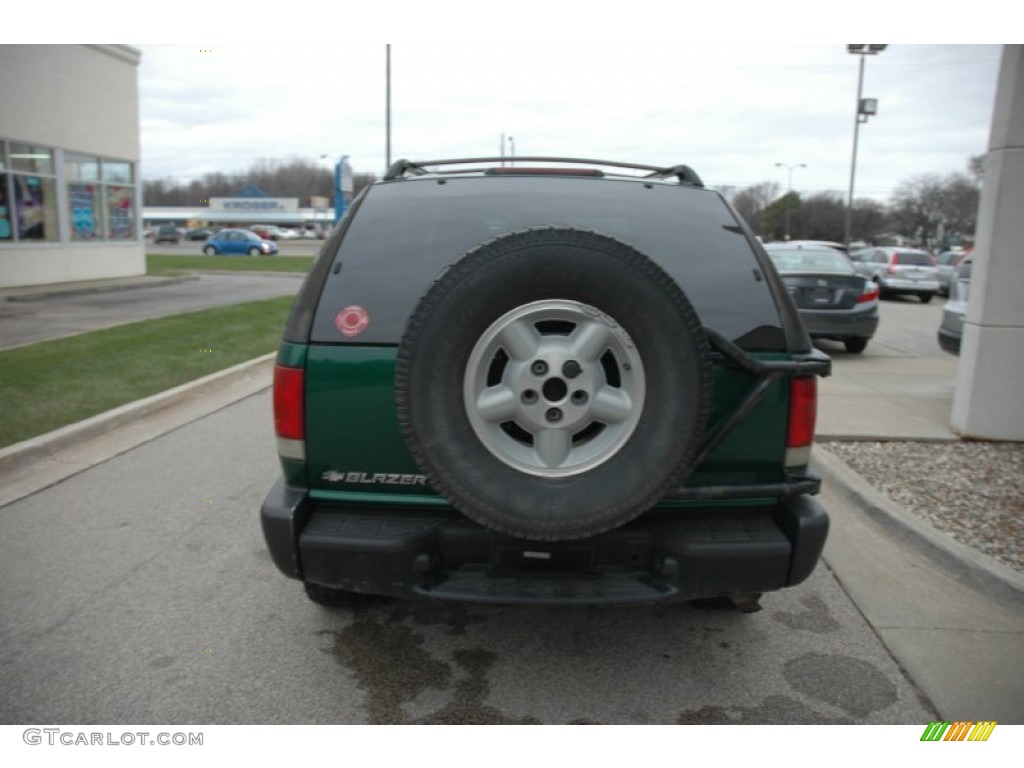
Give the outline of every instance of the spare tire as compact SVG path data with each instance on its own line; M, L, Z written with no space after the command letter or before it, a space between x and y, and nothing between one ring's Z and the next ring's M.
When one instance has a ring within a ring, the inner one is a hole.
M396 369L396 401L399 424L411 454L434 488L462 513L490 529L526 539L557 540L587 537L618 527L646 511L691 471L711 405L712 376L708 345L697 314L679 286L650 259L619 240L590 231L564 228L537 228L512 233L476 246L450 266L416 305L399 346Z

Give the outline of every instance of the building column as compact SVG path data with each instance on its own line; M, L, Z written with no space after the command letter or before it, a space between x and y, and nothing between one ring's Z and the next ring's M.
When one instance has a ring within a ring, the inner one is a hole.
M952 428L966 438L1024 441L1024 253L1024 45L1004 45L979 210L968 308L962 341L951 420Z

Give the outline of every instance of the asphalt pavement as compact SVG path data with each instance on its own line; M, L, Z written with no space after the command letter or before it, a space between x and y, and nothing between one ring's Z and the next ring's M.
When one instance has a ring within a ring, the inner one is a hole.
M247 302L293 295L298 291L304 274L278 273L269 274L242 273L189 275L177 277L136 277L91 281L52 286L0 289L0 348L9 348L101 329L141 320Z
M948 720L996 720L1001 723L1024 724L1024 577L979 553L959 545L888 501L822 445L815 449L813 463L825 480L822 498L833 522L820 573L830 573L923 696L928 705L911 719L932 711ZM909 353L900 342L889 344L875 340L863 356L835 354L833 376L819 385L819 434L820 438L944 440L958 439L948 426L957 358ZM129 406L120 413L122 427L103 430L103 416L79 436L71 428L31 441L32 446L14 446L0 452L1 505L14 503L79 472L213 414L270 387L269 358L222 376L212 389L183 394L135 419ZM806 619L813 624L817 603L805 595Z

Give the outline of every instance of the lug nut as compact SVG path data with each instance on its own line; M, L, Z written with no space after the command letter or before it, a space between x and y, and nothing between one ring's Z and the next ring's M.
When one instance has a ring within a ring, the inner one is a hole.
M545 375L548 371L548 367L547 363L542 360L536 360L531 366L531 371L534 375L539 376Z
M582 373L582 369L578 362L574 360L568 360L562 367L562 373L566 378L573 379L580 375Z
M557 422L561 420L563 415L561 409L557 408L551 408L547 410L546 415L547 420L551 422Z
M537 392L531 389L528 389L523 392L521 396L521 401L525 404L530 405L536 403L538 399L538 395Z
M573 392L571 398L573 404L578 405L584 405L588 400L588 396L586 392L582 390L578 390Z

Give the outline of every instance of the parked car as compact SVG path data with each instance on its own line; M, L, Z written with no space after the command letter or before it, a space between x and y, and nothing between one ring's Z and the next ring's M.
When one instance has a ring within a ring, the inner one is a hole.
M943 313L938 332L938 343L943 350L955 355L959 355L970 290L970 280L973 260L969 254L957 269L956 277L951 284L949 299L943 309Z
M858 271L876 283L883 297L889 294L909 294L917 296L922 303L928 303L939 289L938 271L932 256L925 251L907 248L893 247L867 249L856 252L855 265Z
M252 231L240 229L225 229L208 238L204 244L202 251L206 256L227 255L240 255L261 256L274 255L278 253L278 248L275 243L261 238Z
M295 230L288 228L277 228L277 233L278 239L290 240L299 238L299 234Z
M205 240L214 234L213 230L206 228L196 228L189 230L186 238L191 241Z
M878 306L879 290L877 285L856 271L852 263L840 250L825 245L806 245L777 243L765 245L765 249L779 273L798 309L811 338L829 339L843 342L848 352L861 353L876 331L879 321Z
M785 245L805 247L806 246L821 246L833 249L842 252L844 255L848 252L846 246L841 243L831 241L809 240L794 240L783 243L772 243L772 245Z
M815 496L821 482L807 471L814 431L817 376L829 373L830 358L813 347L796 308L763 250L719 192L704 188L694 170L548 158L544 168L504 167L500 157L469 161L398 162L360 194L324 246L294 303L275 365L273 408L282 475L261 505L262 530L273 561L285 575L302 581L308 598L323 605L354 605L364 594L511 604L616 604L718 599L752 611L762 593L801 583L819 561L829 517Z
M951 250L939 253L935 258L939 276L939 293L946 296L950 295L951 284L954 278L956 270L967 253L962 250Z
M254 225L248 228L255 232L264 239L275 241L282 239L289 239L294 236L276 225Z
M159 226L154 237L154 243L168 242L176 244L180 241L181 237L180 231L175 226L169 225Z

